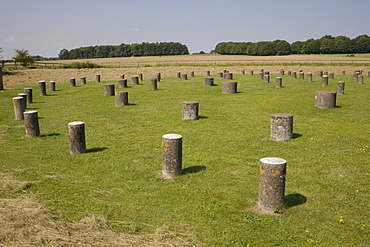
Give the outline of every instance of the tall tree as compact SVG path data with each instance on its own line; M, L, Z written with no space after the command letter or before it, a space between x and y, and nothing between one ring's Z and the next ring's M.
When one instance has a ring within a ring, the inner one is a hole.
M34 62L34 58L30 55L28 50L24 49L15 49L16 55L12 58L17 62L19 62L22 66L26 67L33 64Z

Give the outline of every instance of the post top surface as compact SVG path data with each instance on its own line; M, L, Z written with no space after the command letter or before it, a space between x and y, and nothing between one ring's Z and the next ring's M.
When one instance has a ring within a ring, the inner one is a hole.
M18 100L23 99L23 97L13 97L13 100Z
M178 134L166 134L162 136L162 138L167 139L178 139L182 138L182 135Z
M68 125L82 125L85 123L81 121L76 121L68 123Z
M337 92L329 91L316 91L316 93L335 93Z
M24 114L33 114L38 112L36 111L28 111L24 112Z
M40 80L39 83L47 82L45 80Z
M18 95L28 95L25 93L18 93Z
M285 159L274 157L264 157L266 158L262 158L261 157L260 162L267 164L276 165L285 164L287 161Z
M198 104L198 102L196 101L185 101L181 103L185 104Z
M278 116L289 117L294 116L292 114L284 113L274 113L276 114L271 114L271 116Z

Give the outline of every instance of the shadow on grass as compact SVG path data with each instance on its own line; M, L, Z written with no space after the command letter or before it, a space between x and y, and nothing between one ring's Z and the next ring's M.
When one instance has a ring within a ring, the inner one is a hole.
M188 167L182 170L182 175L192 174L193 173L197 173L202 171L206 169L206 167L204 166L191 166L193 167Z
M41 137L45 137L58 136L62 134L59 133L53 133L49 134L45 134L39 136Z
M105 150L109 148L105 147L97 147L95 148L91 148L86 150L86 153L91 153L104 151Z
M296 206L301 205L307 202L307 197L306 197L301 194L296 193L294 194L290 194L284 197L284 207L286 208L290 208Z
M292 139L296 139L303 136L302 135L302 134L297 133L293 133L293 135Z
M205 116L198 116L199 119L207 119L209 117Z

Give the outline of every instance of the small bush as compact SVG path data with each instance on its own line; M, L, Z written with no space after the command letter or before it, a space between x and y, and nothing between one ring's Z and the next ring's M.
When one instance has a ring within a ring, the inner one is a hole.
M63 65L62 68L81 69L84 68L101 68L101 66L97 64L93 63L86 61L88 62L76 62L69 64Z
M355 57L355 55L353 54L350 54L346 55L346 57Z

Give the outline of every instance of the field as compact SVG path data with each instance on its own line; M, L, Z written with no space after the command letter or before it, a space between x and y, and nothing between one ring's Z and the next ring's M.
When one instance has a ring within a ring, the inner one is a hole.
M252 66L186 66L115 68L76 70L40 69L21 71L4 75L5 89L0 92L1 111L0 130L1 155L0 172L3 178L0 183L0 217L3 223L0 229L0 246L85 246L89 245L102 246L368 246L370 239L370 199L369 142L370 126L368 115L370 108L368 66L305 66L301 65L277 66L258 65ZM259 159L272 156L288 160L285 205L281 215L262 215L256 209L258 190ZM183 136L183 175L170 180L163 180L158 175L161 169L161 136L168 133L177 133ZM38 110L41 133L40 138L26 138L23 121L15 121L11 99L26 87L34 89L34 101L27 110ZM294 114L294 138L285 142L270 141L270 115L279 112ZM275 88L275 78L281 68L285 70L311 72L321 69L337 73L326 88L321 87L321 77L314 77L313 83L283 75L283 88ZM84 120L86 127L87 154L73 156L69 154L67 123ZM320 109L313 106L314 91L336 89L337 80L346 82L345 94L337 96L337 107L333 109ZM103 86L108 83L116 83L116 90L128 91L130 106L114 107L114 97L103 96ZM200 119L196 121L181 121L181 101L199 101ZM229 69L238 83L238 94L221 94L223 79L216 76L224 69ZM139 73L144 73L144 80L125 89L117 89L117 80L122 73L128 78ZM48 96L38 96L38 80L57 80L57 92L48 92ZM241 70L254 70L256 74L261 69L272 72L271 83L265 83L256 76L241 75ZM216 86L210 87L201 86L206 70L211 70ZM150 78L160 71L163 77L156 91L150 90ZM353 81L352 74L356 68L364 71L364 85ZM177 71L188 74L188 81L175 78ZM77 87L69 87L69 77L77 78ZM79 84L79 76L87 76L87 85ZM102 74L102 82L98 83L93 80L96 74ZM195 71L195 77L190 77L190 71Z

